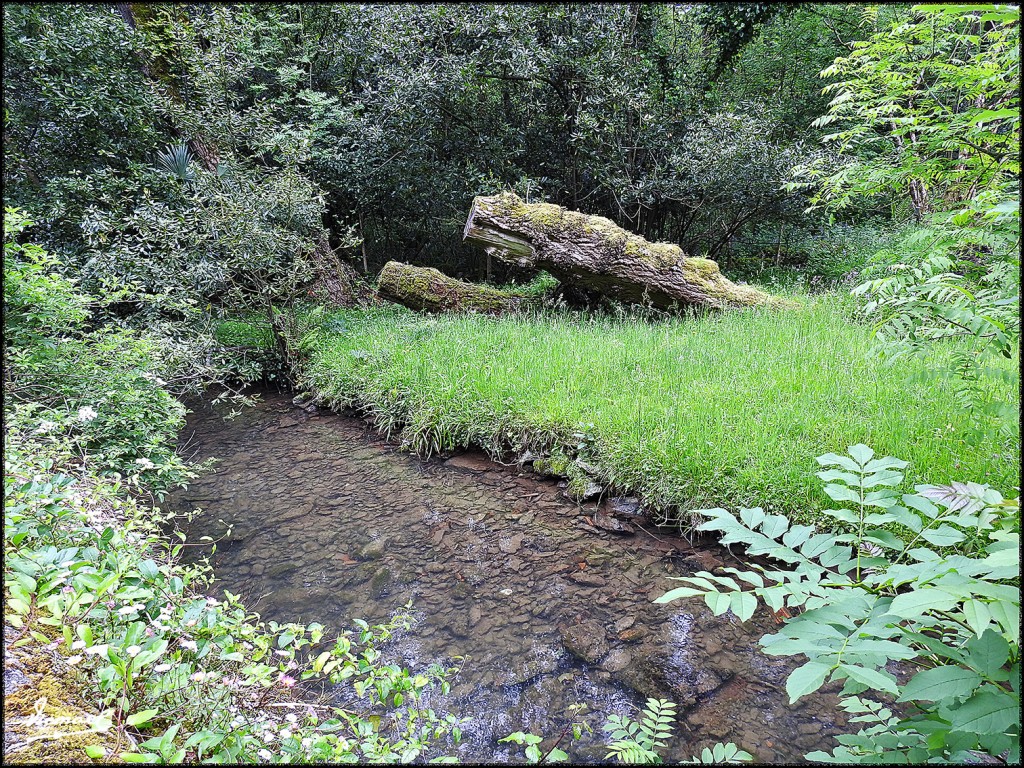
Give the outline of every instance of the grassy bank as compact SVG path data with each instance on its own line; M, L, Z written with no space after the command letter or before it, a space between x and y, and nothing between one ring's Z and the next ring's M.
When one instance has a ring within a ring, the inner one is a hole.
M849 320L849 308L836 296L825 296L796 311L738 311L710 317L653 322L558 315L496 319L477 316L425 317L397 308L339 312L311 354L302 380L324 400L335 405L359 404L421 451L432 452L473 444L491 449L563 446L600 468L603 480L623 490L640 492L658 506L690 508L757 503L807 519L827 502L816 479L814 456L864 441L881 454L910 460L909 481L974 480L1008 491L1018 482L1019 430L1012 424L1013 438L964 442L971 416L956 403L951 381L909 381L925 364L908 361L889 366L870 356L870 330ZM1016 383L1007 383L998 396L1019 403ZM1016 361L1006 361L1006 370L1016 371Z

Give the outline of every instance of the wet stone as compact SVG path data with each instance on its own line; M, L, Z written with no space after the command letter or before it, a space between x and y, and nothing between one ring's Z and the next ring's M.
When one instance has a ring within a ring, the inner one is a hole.
M268 568L266 574L268 578L274 579L286 574L297 570L301 566L297 563L293 562L286 562L273 565Z
M372 597L377 598L381 597L387 588L391 583L393 579L390 569L386 568L381 568L375 572L370 581L369 590Z
M575 656L588 663L594 663L600 660L608 651L608 646L604 629L597 623L593 621L586 621L568 626L559 627L559 634L566 649Z
M624 649L615 649L610 652L601 663L601 668L609 672L616 672L626 668L632 662L632 657L629 651Z
M386 553L386 542L382 540L374 540L369 542L361 548L358 555L361 560L367 561L380 559Z
M580 571L569 576L570 580L577 584L592 587L603 587L606 583L606 579L598 575L588 571Z
M523 538L521 534L510 536L505 536L499 537L498 546L501 552L508 554L512 554L517 552L522 544Z

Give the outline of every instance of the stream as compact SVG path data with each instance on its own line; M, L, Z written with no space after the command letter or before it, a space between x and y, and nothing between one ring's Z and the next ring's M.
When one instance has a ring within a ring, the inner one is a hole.
M832 735L846 729L834 693L819 692L790 706L783 685L795 661L762 655L756 639L778 626L762 607L745 626L730 614L715 618L699 598L658 606L650 601L679 584L669 578L738 563L723 547L694 542L646 523L629 536L593 528L597 504L568 500L557 482L518 466L501 466L474 452L424 461L384 441L360 418L293 406L290 396L266 390L261 403L229 421L208 404L196 403L180 440L187 455L217 458L216 469L170 497L164 507L180 513L204 510L183 528L191 542L231 530L210 559L216 576L215 589L237 594L266 620L323 623L328 632L353 628L352 619L381 623L411 600L416 623L383 646L384 657L418 671L456 656L467 657L448 697L432 694L428 706L464 717L463 742L447 751L464 761L521 762L522 747L496 741L518 729L549 737L562 731L567 706L584 701L594 734L565 747L574 761L602 761L607 751L601 727L609 714L634 714L649 694L672 699L680 706L676 732L663 754L666 762L685 760L718 741L733 741L763 763L799 762L807 751L833 748ZM617 511L629 511L630 501L617 500ZM609 513L612 502L605 500L599 514Z

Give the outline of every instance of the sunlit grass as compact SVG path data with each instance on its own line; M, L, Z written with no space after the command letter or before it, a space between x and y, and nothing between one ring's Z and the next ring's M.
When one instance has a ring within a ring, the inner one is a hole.
M1014 420L1012 438L991 438L972 445L963 440L971 416L955 402L949 381L912 382L907 379L924 364L911 360L888 366L870 355L870 330L851 321L840 297L827 296L790 311L737 311L709 317L651 322L635 318L611 319L556 314L500 319L477 316L425 317L396 308L338 312L335 332L321 342L306 366L305 383L333 404L357 404L374 413L381 425L402 427L402 437L426 453L474 444L494 449L578 445L583 434L589 458L619 490L639 492L658 506L688 509L710 506L759 505L809 518L829 502L817 480L815 456L863 441L878 453L909 460L909 481L941 483L956 480L986 482L1009 494L1019 474L1019 431ZM1019 403L1016 384L1006 383L1003 399ZM1005 362L1016 380L1016 361Z

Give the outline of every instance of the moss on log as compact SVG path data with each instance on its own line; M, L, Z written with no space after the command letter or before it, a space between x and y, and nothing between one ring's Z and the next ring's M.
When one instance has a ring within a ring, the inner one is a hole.
M446 276L436 269L420 267L390 260L382 270L378 278L378 292L382 297L419 311L470 311L488 314L503 314L523 308L529 299L486 286L472 284Z
M607 218L583 214L548 203L525 203L514 194L505 194L475 197L464 231L464 241L482 246L489 255L524 267L546 270L564 283L626 302L647 303L666 309L674 304L719 309L758 305L787 306L788 302L746 285L737 285L722 275L716 261L686 256L678 245L666 243L652 243L621 228Z

